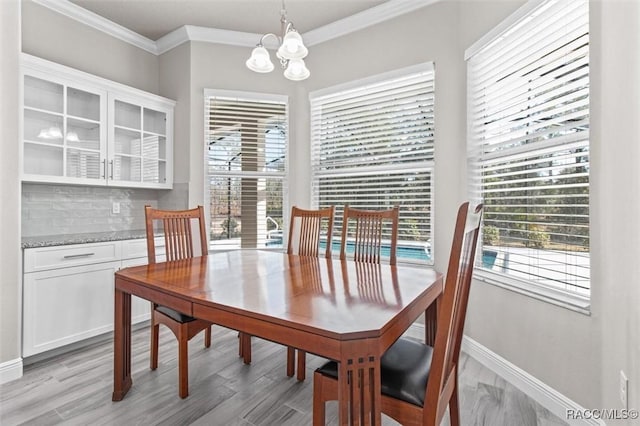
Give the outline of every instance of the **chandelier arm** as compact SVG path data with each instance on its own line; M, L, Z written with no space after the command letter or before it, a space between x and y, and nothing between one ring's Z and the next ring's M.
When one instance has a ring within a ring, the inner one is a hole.
M267 33L263 35L262 36L257 46L261 46L264 47L264 41L268 36L272 36L275 37L279 45L283 44L282 43L282 38L279 36L273 33Z

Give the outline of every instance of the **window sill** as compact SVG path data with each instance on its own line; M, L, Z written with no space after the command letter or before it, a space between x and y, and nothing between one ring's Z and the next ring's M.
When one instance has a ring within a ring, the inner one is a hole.
M556 289L528 283L523 281L511 279L502 275L475 268L473 278L478 281L499 287L548 303L586 315L590 315L590 297L573 294Z

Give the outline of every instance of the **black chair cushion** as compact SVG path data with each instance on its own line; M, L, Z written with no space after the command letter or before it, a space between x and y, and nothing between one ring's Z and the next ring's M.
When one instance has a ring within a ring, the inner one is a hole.
M413 340L401 338L392 345L381 358L381 392L386 395L422 407L424 403L426 385L430 370L433 351L432 347ZM324 375L338 379L338 365L336 361L331 361L316 370Z
M165 306L158 305L155 310L163 314L180 323L185 323L190 322L195 320L196 318L184 314L172 309Z

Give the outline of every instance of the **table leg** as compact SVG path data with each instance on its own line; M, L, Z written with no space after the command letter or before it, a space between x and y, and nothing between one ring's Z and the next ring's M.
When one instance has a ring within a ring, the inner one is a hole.
M113 402L122 400L132 385L131 372L131 295L115 288L114 315L114 385L112 397Z
M353 350L348 350L353 356L343 357L339 365L338 401L339 405L339 425L381 425L381 399L380 358L374 350L362 351L368 346L373 347L370 342L361 342L353 346Z

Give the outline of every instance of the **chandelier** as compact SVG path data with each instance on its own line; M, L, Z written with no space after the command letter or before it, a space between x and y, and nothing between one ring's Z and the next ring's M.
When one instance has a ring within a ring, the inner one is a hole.
M283 0L281 12L281 35L279 36L273 33L264 34L252 52L250 57L246 62L247 67L254 72L263 73L271 72L274 68L269 53L262 43L270 36L275 37L279 44L276 55L284 72L284 76L289 80L298 81L303 80L309 77L310 73L305 64L303 58L307 56L308 50L304 45L301 36L294 27L292 22L288 21L285 6Z

